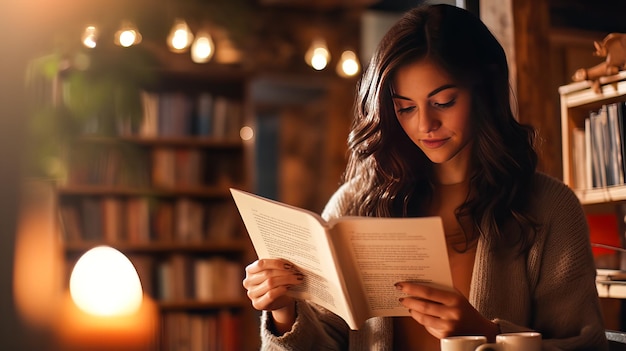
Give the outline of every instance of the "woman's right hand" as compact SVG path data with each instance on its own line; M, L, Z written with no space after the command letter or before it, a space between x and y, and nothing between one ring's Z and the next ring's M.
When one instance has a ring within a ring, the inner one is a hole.
M247 266L245 270L246 276L243 282L243 286L247 291L247 295L255 309L272 311L275 327L279 333L283 333L289 330L295 321L295 303L294 299L286 294L290 287L294 285L301 284L303 280L303 275L290 263L284 260L278 259L260 259Z

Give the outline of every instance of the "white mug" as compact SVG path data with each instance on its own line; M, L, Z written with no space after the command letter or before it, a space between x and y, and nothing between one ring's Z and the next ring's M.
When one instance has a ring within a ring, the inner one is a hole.
M489 350L500 351L541 351L541 334L537 332L519 332L515 333L504 333L496 336L496 343L486 343L479 346L474 351L485 351Z
M447 337L440 340L441 351L475 351L476 347L483 344L487 342L486 336L454 336L452 337Z

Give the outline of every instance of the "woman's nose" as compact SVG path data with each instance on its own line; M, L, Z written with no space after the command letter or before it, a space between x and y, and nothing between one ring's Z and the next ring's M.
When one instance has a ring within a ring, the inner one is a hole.
M423 133L427 133L438 129L441 125L440 121L434 113L429 113L427 109L421 109L418 118L418 127L419 131Z

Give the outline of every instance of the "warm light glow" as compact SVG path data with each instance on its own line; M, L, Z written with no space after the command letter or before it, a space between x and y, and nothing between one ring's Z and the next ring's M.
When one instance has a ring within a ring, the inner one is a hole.
M48 328L58 323L59 309L63 291L63 283L64 257L59 249L61 245L57 214L58 209L56 187L53 181L46 181L38 179L31 179L24 182L20 187L20 200L16 232L13 280L13 287L16 310L24 322L37 328Z
M247 126L245 126L240 129L240 136L242 140L246 141L251 140L254 136L254 131L251 127Z
M342 53L341 58L337 66L337 72L340 76L345 77L350 77L356 75L360 70L360 65L358 59L356 55L353 51L347 50Z
M178 52L182 52L186 50L192 43L194 37L190 29L185 21L181 19L176 19L174 24L167 39L168 46L169 46L171 51Z
M137 272L129 259L116 249L106 246L98 246L88 251L79 259L75 265L70 278L70 292L73 300L79 308L87 313L100 316L128 315L137 311L141 305L143 296L141 284Z
M136 34L133 30L126 30L121 32L119 38L120 44L124 47L128 47L132 45L135 42Z
M217 62L225 64L231 64L236 63L241 61L241 52L228 37L223 37L218 41L219 49L216 53L216 57L215 58Z
M193 62L198 63L205 63L209 61L213 55L215 50L213 41L211 37L208 32L204 31L198 33L195 40L192 45L191 50L191 57Z
M325 42L323 39L318 38L314 40L312 44L308 50L305 56L305 61L312 67L317 70L321 70L325 68L330 60L330 54Z
M91 25L86 27L84 31L81 39L84 46L88 48L95 48L97 44L97 30L95 26Z
M141 35L138 30L135 26L129 23L124 23L121 27L115 34L115 43L120 46L125 47L129 47L140 43L142 39Z

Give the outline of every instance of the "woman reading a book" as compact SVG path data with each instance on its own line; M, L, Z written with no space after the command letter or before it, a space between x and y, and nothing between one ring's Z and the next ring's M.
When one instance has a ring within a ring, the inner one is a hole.
M398 302L410 311L410 317L370 318L360 330L350 330L342 319L314 304L289 297L287 291L302 281L302 276L283 260L259 260L247 266L244 284L254 308L263 311L261 334L264 349L287 350L434 350L439 348L439 338L457 335L484 335L492 341L498 333L532 330L542 333L544 350L600 350L606 347L602 317L595 285L595 269L585 216L575 195L562 182L536 171L535 130L516 121L509 100L508 66L503 49L484 24L471 13L450 5L424 5L410 11L392 27L380 43L359 85L355 117L349 139L350 154L343 184L330 200L322 214L326 218L349 215L388 217L415 216L441 216L444 226L454 287L454 291L408 282L397 282L396 288L407 295Z

